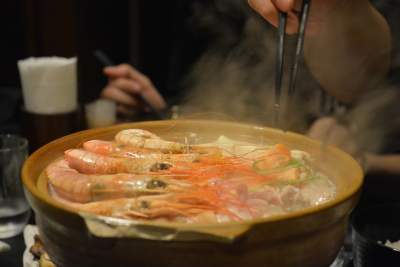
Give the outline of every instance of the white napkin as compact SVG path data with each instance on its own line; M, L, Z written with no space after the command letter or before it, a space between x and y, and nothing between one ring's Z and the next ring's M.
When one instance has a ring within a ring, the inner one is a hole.
M26 248L23 255L23 267L38 267L39 265L39 261L34 261L34 257L31 252L30 254L30 249L34 243L34 236L39 233L38 232L38 228L36 226L32 225L27 225L24 230L24 239L26 246Z
M30 58L18 61L18 64L22 85L24 101L26 110L33 113L44 114L56 114L72 112L77 108L77 58L44 57L42 58Z

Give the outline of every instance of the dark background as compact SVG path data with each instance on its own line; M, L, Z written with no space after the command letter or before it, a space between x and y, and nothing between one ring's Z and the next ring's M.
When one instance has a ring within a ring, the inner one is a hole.
M0 10L0 31L2 35L0 43L0 132L18 133L20 129L22 99L17 65L17 61L29 57L57 56L78 58L78 73L79 103L83 105L99 97L101 90L106 83L106 79L102 73L102 67L93 56L93 50L102 49L116 64L123 63L130 63L151 78L156 87L167 99L175 97L178 91L170 82L171 77L183 76L179 66L174 66L174 72L171 76L171 66L176 65L172 58L177 49L190 49L175 45L186 25L184 17L189 16L188 11L179 3L184 1L171 1L139 0L97 1L82 0L3 0ZM201 49L192 49L190 53L194 54Z
M0 30L3 37L0 43L0 87L20 87L18 72L16 64L17 60L32 56L55 56L70 57L77 56L79 60L79 78L80 100L85 102L95 97L105 82L102 78L100 65L96 62L92 55L92 50L101 49L105 52L117 63L128 62L133 64L152 78L157 83L162 85L166 77L165 66L168 62L166 50L170 48L168 37L171 33L171 8L166 1L142 1L138 0L100 1L78 0L60 0L56 1L48 0L3 0L0 12Z
M107 81L102 72L103 67L93 56L93 50L102 49L116 64L129 63L148 76L170 105L179 102L182 92L181 83L195 61L215 39L226 47L230 47L238 41L245 17L234 9L229 9L232 0L221 1L205 0L190 1L184 0L158 1L154 0L120 0L116 1L66 0L4 0L0 9L0 31L2 35L0 46L0 133L18 133L20 129L22 100L17 61L29 57L57 56L78 58L78 74L79 102L81 107L99 97L101 91ZM204 28L195 20L196 16L202 18L208 16L212 18L212 23ZM240 13L245 13L251 10L246 1L232 1L241 3ZM237 36L233 38L225 38L225 36ZM231 27L235 33L231 34Z

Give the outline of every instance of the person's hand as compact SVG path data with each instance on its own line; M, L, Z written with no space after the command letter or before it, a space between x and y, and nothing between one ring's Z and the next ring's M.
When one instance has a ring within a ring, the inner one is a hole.
M106 67L104 70L105 75L109 77L109 82L103 90L101 95L104 97L116 101L118 105L118 112L124 114L132 114L133 111L143 110L148 111L140 99L143 98L154 108L158 110L162 110L166 108L166 102L155 87L149 78L144 75L130 65L126 64L121 64L121 65L110 67Z
M339 123L335 118L331 117L324 117L315 121L308 131L308 136L314 139L324 142L329 145L337 146L356 158L360 156L360 152L356 143L349 129L345 126Z
M251 7L261 15L269 22L277 28L278 22L278 10L287 13L287 27L286 29L287 33L292 34L297 32L299 25L299 21L298 14L300 13L301 9L302 0L248 0ZM319 30L321 25L328 15L333 13L332 11L341 3L350 2L354 0L313 0L311 7L307 28L308 33L314 33Z

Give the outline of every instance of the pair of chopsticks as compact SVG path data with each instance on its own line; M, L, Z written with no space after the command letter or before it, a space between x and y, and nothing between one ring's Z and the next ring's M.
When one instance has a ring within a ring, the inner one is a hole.
M276 64L275 91L275 126L279 126L279 116L281 107L282 85L284 70L285 41L286 34L285 36L287 21L287 14L279 11L278 32L278 40ZM297 76L299 67L299 63L303 53L305 33L307 23L311 4L311 0L303 0L303 1L300 13L300 22L297 39L296 50L295 56L293 64L291 68L289 84L288 95L288 99L290 102L295 93Z

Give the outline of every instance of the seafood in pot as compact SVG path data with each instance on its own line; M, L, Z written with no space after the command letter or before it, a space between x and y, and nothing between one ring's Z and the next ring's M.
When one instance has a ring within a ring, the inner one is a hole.
M118 144L127 145L140 148L154 149L162 151L177 152L183 152L186 146L182 144L175 142L166 141L162 139L156 135L148 131L143 130L139 129L127 129L129 130L124 130L120 132L115 136L115 140Z
M78 210L96 214L134 220L162 220L192 223L241 221L267 217L321 204L335 196L335 186L327 177L313 168L311 156L304 152L290 149L282 144L270 146L238 142L222 136L214 142L205 144L189 144L165 140L150 132L139 129L130 129L119 132L112 141L94 140L85 142L82 147L65 151L63 158L57 160L48 166L45 172L48 180L49 190L56 199Z
M96 174L90 175L82 173L72 168L66 160L59 160L48 167L46 171L51 189L62 198L74 202L85 203L102 199L110 199L123 197L145 195L161 194L184 190L184 189L192 186L191 184L181 180L176 180L167 176L163 177L155 174L151 175L142 175L125 173L121 173L113 175L100 175Z

